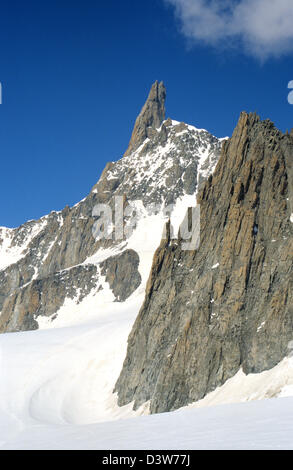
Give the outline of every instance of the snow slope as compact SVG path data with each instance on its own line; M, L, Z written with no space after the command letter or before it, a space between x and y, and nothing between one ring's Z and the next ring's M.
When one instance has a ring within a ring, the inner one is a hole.
M138 309L142 300L140 295L123 304L113 304L111 313L107 308L92 321L72 327L58 328L34 332L0 335L1 365L0 402L6 413L25 426L39 422L59 424L70 423L86 423L120 418L127 412L128 417L132 415L131 408L121 409L117 407L115 397L112 392L116 379L121 369L126 350L127 338Z
M194 449L205 450L209 449L230 450L249 449L254 450L260 449L267 450L273 449L280 450L293 449L293 398L288 398L279 399L233 405L228 405L189 411L184 411L141 417L133 419L82 426L49 426L41 425L22 430L2 445L2 449L99 449L124 450L147 449L151 450L160 449Z
M281 398L237 405L231 403L293 394L293 367L291 358L286 359L272 370L261 374L245 376L241 371L220 388L208 395L204 400L176 412L155 416L136 417L148 413L147 403L136 412L132 410L131 404L121 408L117 406L116 396L112 391L121 369L126 351L127 338L142 301L142 293L137 293L123 304L111 303L104 311L82 323L62 328L54 328L23 333L0 335L1 370L0 383L0 448L109 448L113 449L132 448L247 448L293 448L293 398ZM224 406L210 406L228 403Z

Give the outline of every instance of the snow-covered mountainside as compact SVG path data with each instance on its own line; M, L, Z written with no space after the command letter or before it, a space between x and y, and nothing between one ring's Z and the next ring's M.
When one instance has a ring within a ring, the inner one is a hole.
M81 304L88 296L96 298L95 307L96 311L104 307L107 289L111 291L113 300L124 301L139 288L143 291L149 274L153 254L160 242L166 218L163 213L164 208L174 205L171 209L174 228L178 227L184 216L187 207L196 205L195 195L199 186L212 172L219 158L222 141L204 130L168 119L162 122L155 120L160 126L156 128L148 126L152 113L156 115L158 97L163 85L156 82L153 86L146 103L135 125L146 130L138 139L132 138L132 151L118 161L107 164L102 176L86 198L72 208L67 207L60 213L53 212L38 221L31 221L16 229L0 228L0 331L7 332L36 329L56 320L70 301L81 314L84 310ZM132 236L119 238L114 231L113 240L97 240L92 233L97 219L94 215L96 204L108 204L116 214L115 196L123 198L124 207L131 203L135 206L138 220ZM159 108L164 111L164 93ZM61 321L66 323L66 315Z
M218 139L205 130L165 118L165 86L156 81L136 122L128 148L120 161L108 163L98 182L81 202L58 213L53 212L37 221L29 221L17 229L0 228L0 333L0 386L0 449L92 449L292 448L292 422L293 370L291 354L292 312L289 307L292 239L290 220L293 183L291 167L292 137L283 135L268 122L262 122L254 115L242 115L232 139ZM170 240L169 219L176 235L189 207L195 207L201 201L202 223L201 244L199 250L181 250L182 234L175 240ZM95 208L102 203L112 210L113 239L99 239L95 237L98 218ZM132 222L128 206L135 210L135 226L121 238L121 227L126 233ZM178 411L152 416L141 416L180 407ZM118 215L122 206L126 216L122 226Z

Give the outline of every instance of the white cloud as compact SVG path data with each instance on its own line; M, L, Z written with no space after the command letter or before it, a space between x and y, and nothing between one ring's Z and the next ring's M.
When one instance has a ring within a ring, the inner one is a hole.
M175 7L176 14L182 25L182 31L185 36L193 40L218 47L225 47L233 45L241 46L247 54L252 55L262 60L266 59L271 56L277 57L293 51L293 0L164 0Z

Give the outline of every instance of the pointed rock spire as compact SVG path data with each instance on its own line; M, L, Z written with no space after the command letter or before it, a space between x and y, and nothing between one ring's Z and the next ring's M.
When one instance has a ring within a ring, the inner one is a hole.
M134 128L128 148L124 155L125 156L129 155L139 147L148 136L147 131L149 127L155 129L160 127L165 118L165 107L166 89L163 83L156 81L152 86L148 97L146 102L143 107L139 115L136 120Z

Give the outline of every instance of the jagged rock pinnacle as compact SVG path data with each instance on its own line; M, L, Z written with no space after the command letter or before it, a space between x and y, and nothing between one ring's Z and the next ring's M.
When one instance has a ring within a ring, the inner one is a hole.
M136 120L134 128L128 148L124 155L129 155L139 147L148 136L148 128L152 128L155 129L160 127L165 118L165 107L166 89L163 83L156 81L152 86L148 97L139 115Z

